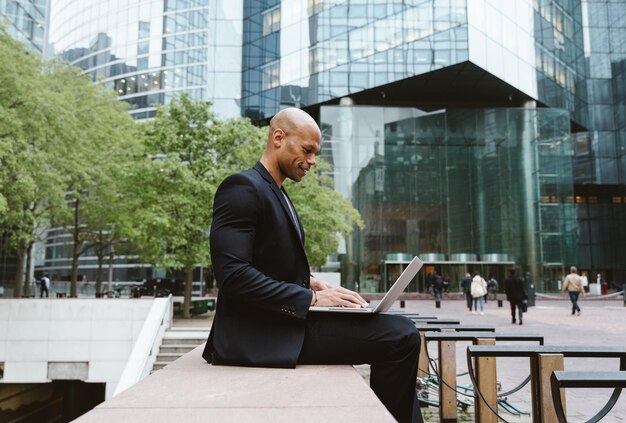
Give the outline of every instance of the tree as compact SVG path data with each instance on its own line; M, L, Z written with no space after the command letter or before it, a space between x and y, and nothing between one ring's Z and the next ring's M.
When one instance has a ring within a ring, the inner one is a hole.
M329 171L332 166L317 158L317 163L298 184L290 180L285 181L285 187L289 194L300 217L305 230L306 238L305 248L310 265L319 267L325 263L328 256L337 251L340 236L348 237L356 225L359 229L363 229L364 225L358 211L338 192L333 189L334 184L332 178L324 173Z
M82 218L81 208L83 204L94 204L94 187L102 187L111 183L111 166L117 166L127 150L135 127L124 106L111 91L101 86L94 86L88 76L81 75L81 70L58 62L45 63L3 32L0 32L0 111L0 230L9 234L9 245L17 252L17 274L14 295L21 296L23 281L23 261L43 225L56 224L69 228L73 238L73 262L70 295L76 296L78 258L88 244L84 234L89 230Z
M136 125L128 115L125 103L119 102L112 91L101 85L94 85L89 77L80 73L80 69L56 62L49 62L43 74L47 87L64 105L66 112L63 118L64 137L71 146L71 154L64 157L65 161L59 165L64 171L68 182L65 186L66 200L63 206L54 211L54 223L65 228L72 237L72 264L70 282L70 296L77 296L78 265L80 256L88 249L95 245L93 233L102 230L103 218L113 218L109 212L108 216L102 216L104 211L118 206L114 197L118 168L126 166L134 156L136 141ZM118 210L125 210L119 206Z
M17 253L17 269L14 296L21 297L24 278L23 267L25 254L36 239L41 223L47 219L49 211L63 203L65 179L63 169L56 166L56 162L69 152L57 119L63 108L54 96L50 96L41 74L41 63L39 58L30 53L20 44L9 37L4 31L0 31L0 80L0 231L7 233L9 246Z
M145 124L145 140L148 156L135 170L135 181L132 185L139 189L132 195L138 202L135 206L135 224L131 237L135 245L139 246L142 257L149 263L172 270L181 270L185 271L184 316L189 317L194 268L198 265L210 266L209 241L209 230L211 222L213 196L218 185L225 176L243 165L249 167L256 160L246 156L256 150L262 141L262 133L246 119L219 120L210 109L211 103L193 101L184 93L166 107L160 108L154 121Z

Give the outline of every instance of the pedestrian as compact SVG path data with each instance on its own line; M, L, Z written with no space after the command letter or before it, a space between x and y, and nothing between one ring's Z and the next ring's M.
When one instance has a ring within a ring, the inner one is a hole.
M442 277L442 291L445 293L447 293L449 289L449 276L448 274L444 274Z
M434 295L437 301L441 301L442 297L443 289L443 281L440 275L435 271L434 271L430 273L429 280Z
M598 273L597 275L596 284L598 284L600 288L600 294L603 295L607 295L608 293L608 285L606 281L602 278L601 273Z
M46 298L49 298L50 278L46 275L45 275L41 278L40 283L40 298L44 298L43 297L45 291Z
M582 285L585 292L585 293L589 293L589 283L587 275L587 272L583 271L580 276Z
M471 282L471 293L473 300L474 309L472 312L474 315L478 310L478 303L480 306L480 314L483 315L484 313L483 309L484 307L484 300L487 293L487 284L485 280L481 276L478 272L474 272L474 275Z
M528 297L524 281L520 278L516 276L516 272L513 268L509 270L509 275L505 282L505 291L507 300L510 304L512 323L516 324L516 308L519 321L519 325L523 325L523 305L527 300Z
M283 183L287 179L300 182L316 163L316 156L320 149L321 133L315 121L304 111L294 108L286 108L277 113L270 121L266 146L261 158L252 168L225 178L215 193L210 239L210 251L215 279L220 286L213 324L203 354L204 360L215 365L286 368L294 368L300 364L371 364L370 387L398 422L423 422L414 390L420 346L420 336L412 321L403 316L388 314L309 313L309 306L337 306L361 308L367 304L357 292L325 283L312 274L304 247L306 234Z
M487 286L488 296L490 300L496 300L496 296L498 288L498 283L494 276L491 273L487 282Z
M570 273L566 277L562 289L563 292L567 291L569 295L572 306L572 314L573 316L576 312L579 317L581 312L578 302L579 295L584 295L584 290L582 284L581 278L577 273L577 269L574 265L570 269Z
M471 294L471 288L472 278L470 274L471 273L466 273L465 276L461 282L460 285L465 296L467 306L469 311L472 312L473 298Z

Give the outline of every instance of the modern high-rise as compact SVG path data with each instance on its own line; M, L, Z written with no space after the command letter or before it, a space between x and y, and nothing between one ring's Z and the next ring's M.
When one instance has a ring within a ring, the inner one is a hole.
M133 107L130 113L138 120L154 116L154 104L166 104L178 91L190 92L193 98L214 101L217 113L224 117L242 115L262 124L284 107L295 106L307 110L319 121L323 134L322 157L333 165L334 186L359 209L367 226L344 242L333 261L345 285L366 290L382 290L412 254L418 254L427 262L426 269L448 273L454 285L465 271L478 270L502 278L507 267L515 266L535 281L540 289L556 289L560 278L572 264L594 276L600 271L607 280L621 284L626 278L626 267L618 257L626 238L626 0L234 0L179 0L87 1L51 0L47 55L63 57L109 87ZM53 248L58 246L61 261L63 239L47 244L46 257L56 257ZM423 278L410 289L425 289Z
M167 104L176 93L187 92L195 99L213 101L215 111L222 117L238 116L240 112L239 103L241 88L242 0L136 0L128 1L106 0L52 0L50 10L50 24L45 55L61 57L81 68L96 81L100 81L115 90L121 99L133 106L130 113L136 120L155 116L155 105Z
M502 1L498 0L330 1L269 0L244 2L242 114L263 122L287 105L305 108L320 121L324 137L322 156L333 164L336 188L352 201L364 217L366 229L354 235L339 256L345 282L382 290L412 253L426 257L427 269L448 273L455 283L465 271L476 270L503 278L505 267L516 266L539 284L539 289L554 289L571 264L589 272L619 283L626 278L626 268L618 258L626 233L626 163L624 63L626 1L534 0Z
M0 24L5 25L9 34L16 39L23 42L30 50L42 53L43 51L47 12L46 14L48 0L0 0Z

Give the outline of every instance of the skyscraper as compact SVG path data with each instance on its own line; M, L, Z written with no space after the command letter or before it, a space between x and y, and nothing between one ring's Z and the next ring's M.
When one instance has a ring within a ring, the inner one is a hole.
M213 100L220 116L243 115L263 124L284 106L304 107L320 122L324 138L322 156L332 164L336 189L352 201L366 219L366 229L347 240L336 257L345 284L381 288L404 258L417 253L427 258L430 268L451 273L453 278L471 267L504 275L504 267L519 266L545 289L555 289L562 274L572 263L591 271L601 271L609 280L622 281L626 276L626 267L618 256L626 238L626 18L626 0L410 0L242 0L184 0L115 2L52 0L48 52L63 57L111 87L135 108L130 112L137 120L154 116L154 104L166 104L175 92L189 91L195 99Z
M0 18L4 18L4 23L6 23L8 33L16 39L25 43L28 48L39 53L43 52L47 5L47 0L2 0L0 3Z
M53 0L50 9L50 25L46 55L61 57L81 68L96 81L100 81L115 90L121 99L133 106L130 114L138 120L155 116L155 105L167 104L176 93L187 92L193 99L214 101L214 111L223 117L238 116L240 112L238 103L240 95L241 41L242 9L241 0L200 0L160 1L136 0L127 2L91 0L83 1Z

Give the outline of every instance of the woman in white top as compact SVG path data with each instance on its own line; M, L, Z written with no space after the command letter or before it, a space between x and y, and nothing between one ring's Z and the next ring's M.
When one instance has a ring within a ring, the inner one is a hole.
M474 308L472 312L474 315L478 310L478 304L480 304L480 314L483 315L484 314L483 310L484 304L484 298L487 293L487 285L486 281L482 278L478 272L474 272L474 275L471 284L471 293L473 300Z

